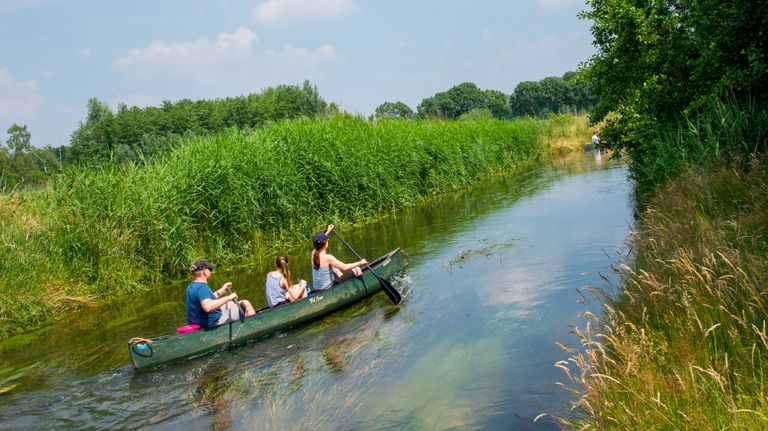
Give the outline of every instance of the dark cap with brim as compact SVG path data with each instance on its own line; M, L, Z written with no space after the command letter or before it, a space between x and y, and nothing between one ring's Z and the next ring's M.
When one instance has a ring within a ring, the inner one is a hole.
M191 271L194 272L200 271L206 269L212 270L214 269L216 265L207 261L203 259L197 259L191 266Z
M320 232L313 236L313 243L319 245L320 245L330 238L324 232Z

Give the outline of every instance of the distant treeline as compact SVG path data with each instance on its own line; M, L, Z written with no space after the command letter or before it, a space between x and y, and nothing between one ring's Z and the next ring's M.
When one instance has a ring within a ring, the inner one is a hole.
M14 124L8 129L7 147L0 139L0 193L41 184L51 175L73 165L97 166L106 164L143 163L180 142L180 138L212 134L231 128L244 129L260 127L281 119L322 117L339 113L338 106L321 98L316 87L306 81L301 85L283 85L268 88L260 93L214 100L182 100L175 102L166 101L157 107L129 107L121 103L115 112L105 103L95 98L88 99L86 118L73 133L68 146L36 148L32 144L32 136L27 126ZM523 115L541 116L553 113L578 113L587 111L597 102L587 85L578 80L575 73L569 72L561 77L549 77L537 82L521 82L511 95L495 90L482 90L472 83L463 83L424 99L415 112L403 102L386 102L379 106L371 118L404 118L475 119L489 118L508 119Z
M448 90L422 100L415 112L402 102L387 102L379 106L373 114L373 118L408 118L412 117L454 119L486 117L492 117L500 119L509 119L521 116L545 116L549 114L572 113L586 113L598 102L589 84L579 79L575 72L567 72L561 77L548 77L540 81L525 81L518 84L511 95L495 90L482 90L472 83L463 83L455 86Z

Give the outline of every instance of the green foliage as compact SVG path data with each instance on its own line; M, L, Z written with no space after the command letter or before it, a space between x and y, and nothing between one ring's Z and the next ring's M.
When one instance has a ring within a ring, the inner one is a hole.
M647 144L656 139L660 130L678 128L677 122L683 124L700 113L715 108L719 99L734 100L739 104L755 103L759 110L764 110L767 102L768 76L768 3L745 0L722 2L710 0L692 2L588 0L589 10L580 16L593 21L592 31L598 51L586 64L584 72L601 100L592 113L592 122L608 120L601 136L614 148L626 147L636 162L653 163L652 159L658 156L659 143ZM694 159L699 158L693 147L685 151Z
M542 116L550 114L569 113L585 113L596 103L596 99L591 90L590 84L584 81L574 72L568 72L561 77L547 77L540 81L524 81L518 84L509 99L509 104L513 115L518 116L528 115L533 116Z
M742 429L765 429L768 421L768 395L765 385L768 368L768 336L766 329L768 270L768 162L754 159L746 171L736 166L692 170L655 195L648 205L633 237L633 268L622 265L622 282L615 295L606 298L606 306L599 320L576 332L582 339L584 350L574 350L571 359L558 364L575 364L580 372L569 374L577 386L574 410L580 414L570 424L573 429L674 429L689 430Z
M31 134L28 130L26 125L22 126L14 123L7 131L9 136L7 142L8 147L13 154L24 153L28 152L32 149L31 142Z
M398 101L399 102L386 102L377 107L372 117L374 119L392 118L399 119L412 118L414 115L412 109L402 102Z
M305 81L302 86L282 85L268 88L258 94L214 100L202 100L194 101L187 99L176 102L164 101L160 107L137 108L121 104L115 113L104 103L95 98L88 100L88 113L86 119L73 134L64 162L93 165L98 165L110 162L119 163L133 162L141 164L146 160L173 147L181 138L218 132L230 128L250 128L259 127L280 119L325 116L327 104L319 95L316 87Z
M466 82L455 86L445 92L440 92L429 98L424 99L417 108L419 117L424 118L433 118L456 119L473 109L486 108L490 110L496 118L506 118L509 114L509 108L507 104L507 98L505 94L494 90L480 90L475 84Z
M47 147L41 149L33 147L31 143L31 134L26 125L13 124L7 131L9 136L7 141L9 148L4 147L0 140L0 193L4 193L21 188L42 184L50 174L57 172L60 168L55 149Z
M362 222L373 216L414 204L424 197L469 186L481 176L533 160L543 153L542 135L551 131L549 122L537 120L448 122L432 120L411 120L368 122L358 117L341 115L325 119L279 121L266 128L246 130L231 129L215 135L188 138L176 149L147 164L106 165L96 168L74 167L52 181L46 190L0 197L0 291L5 299L0 308L0 335L43 323L81 302L109 300L154 283L184 275L189 262L200 255L232 264L250 258L255 253L272 252L281 242L306 241L306 235L329 221L339 223Z
M459 118L460 121L468 121L489 120L494 118L493 114L490 109L486 108L477 108L463 114Z
M641 155L637 160L633 160L630 171L637 183L638 193L641 197L651 191L655 184L668 181L696 167L716 168L725 159L730 159L733 164L740 162L746 165L750 161L753 154L762 150L768 141L768 111L759 108L753 103L746 105L733 101L727 102L719 102L695 115L685 114L682 121L670 123L652 135L651 139L639 146L635 147L634 154Z

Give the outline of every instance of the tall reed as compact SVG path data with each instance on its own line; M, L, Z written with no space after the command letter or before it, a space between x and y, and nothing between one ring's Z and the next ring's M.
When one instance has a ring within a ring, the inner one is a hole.
M576 417L562 420L574 429L679 429L683 430L768 429L768 290L768 162L753 159L746 168L732 166L692 172L660 191L649 203L633 239L635 263L621 266L622 283L617 295L606 297L603 315L598 318L590 312L587 327L576 331L585 349L570 349L572 357L557 364L570 378L567 384L578 397L574 405Z
M727 97L708 101L696 112L687 113L681 116L680 121L668 124L665 128L655 131L655 139L640 144L631 153L630 171L639 188L639 194L643 195L652 191L655 185L670 181L694 168L714 168L719 166L723 160L740 160L747 164L753 153L763 153L768 150L768 111L754 101L740 102Z
M232 130L208 137L190 138L176 150L145 166L105 166L94 169L70 169L44 190L2 198L0 209L4 216L0 224L0 291L5 299L0 305L0 337L47 322L66 310L83 304L113 300L141 288L184 275L190 261L201 256L233 264L244 261L255 253L266 253L282 242L302 240L327 222L354 223L416 203L422 198L466 187L482 176L534 160L544 153L543 140L553 133L552 121L526 119L510 122L494 120L458 122L410 120L368 122L358 117L341 116L330 119L283 121L255 131Z

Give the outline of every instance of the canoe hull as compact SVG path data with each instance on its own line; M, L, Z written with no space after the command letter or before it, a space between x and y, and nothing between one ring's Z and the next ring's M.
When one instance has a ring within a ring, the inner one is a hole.
M192 333L164 336L149 341L131 342L128 348L130 359L135 369L142 370L168 363L179 361L244 343L249 340L261 338L317 318L359 301L381 290L382 287L374 274L366 270L362 276L337 285L323 292L315 292L311 297L271 309L263 309L242 322L236 321L208 330L200 330ZM374 261L370 265L379 277L387 280L403 269L405 263L400 248Z

